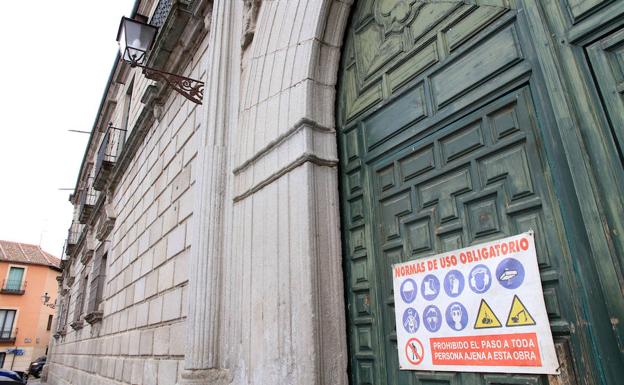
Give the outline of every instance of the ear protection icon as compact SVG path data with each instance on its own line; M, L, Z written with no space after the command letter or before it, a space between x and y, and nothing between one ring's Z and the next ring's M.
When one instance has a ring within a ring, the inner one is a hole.
M473 289L478 292L483 292L488 288L490 281L490 276L489 272L487 268L478 266L471 271L470 278L470 283Z

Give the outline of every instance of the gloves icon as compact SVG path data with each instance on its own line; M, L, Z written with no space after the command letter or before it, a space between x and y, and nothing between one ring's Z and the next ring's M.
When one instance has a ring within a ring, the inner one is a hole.
M451 291L451 294L455 295L459 294L459 290L460 282L458 278L453 274L451 276L450 274L449 280L451 288L450 293Z

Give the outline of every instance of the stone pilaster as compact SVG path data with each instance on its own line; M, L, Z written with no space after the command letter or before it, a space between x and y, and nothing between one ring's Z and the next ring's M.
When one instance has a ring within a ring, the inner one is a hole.
M240 24L235 22L237 2L229 0L215 0L213 5L210 42L208 54L208 78L206 83L204 101L204 124L200 131L198 150L198 167L194 217L195 222L189 267L190 274L189 279L188 315L186 329L185 369L181 374L180 385L200 384L225 384L230 382L230 375L227 369L222 367L219 344L221 331L220 317L222 276L224 249L224 212L227 198L225 193L228 174L227 146L228 128L231 117L237 110L231 111L232 83L238 76L238 66L232 65L231 58L238 50L240 43L239 34L234 29Z

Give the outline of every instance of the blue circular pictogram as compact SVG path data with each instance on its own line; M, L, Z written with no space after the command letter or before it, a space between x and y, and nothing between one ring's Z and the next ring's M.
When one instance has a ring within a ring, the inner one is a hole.
M420 323L418 312L414 308L408 307L403 314L403 325L405 329L408 333L414 333L418 330Z
M401 297L405 303L409 303L413 302L416 297L417 293L417 284L413 279L409 278L404 280L400 287L400 291Z
M525 271L521 262L514 258L507 258L500 262L496 270L496 277L500 284L504 287L508 289L515 289L519 287L523 282L525 275Z
M447 323L450 328L457 331L463 330L466 326L468 322L468 314L466 309L461 303L457 302L453 302L448 306L445 314Z
M446 294L450 297L454 298L459 296L463 292L465 284L465 280L463 274L457 270L450 270L446 275L444 281L444 287Z
M468 278L470 287L474 292L478 294L486 292L490 288L492 281L490 270L483 264L479 264L472 269Z
M437 332L440 328L443 321L441 312L437 306L433 305L429 305L424 309L423 316L423 323L426 329L431 332Z
M437 277L434 275L428 274L423 280L421 284L421 293L424 298L429 301L435 299L438 295L440 291L440 283Z

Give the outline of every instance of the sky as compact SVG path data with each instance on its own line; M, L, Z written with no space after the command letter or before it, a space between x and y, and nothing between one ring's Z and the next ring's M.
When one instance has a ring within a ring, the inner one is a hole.
M0 56L0 239L39 245L48 252L60 258L72 215L72 206L67 199L72 191L60 190L74 187L89 135L71 132L67 130L90 131L117 51L116 35L121 15L129 16L135 0L108 0L104 1L80 0L3 1L0 28L0 41L2 45Z

